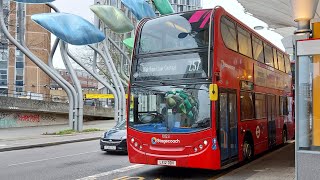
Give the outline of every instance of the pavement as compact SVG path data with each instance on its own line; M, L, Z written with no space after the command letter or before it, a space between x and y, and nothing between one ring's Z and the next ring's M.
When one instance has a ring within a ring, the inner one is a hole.
M87 141L99 139L104 131L108 129L112 128L117 123L113 120L101 120L99 121L94 121L84 122L84 126L83 129L95 128L103 130L103 131L99 131L82 133L78 133L67 135L44 135L45 133L49 134L63 130L70 129L67 124L65 125L56 125L44 126L30 127L16 128L0 129L0 152L32 148L50 146L69 143Z
M253 161L249 163L239 167L228 173L217 179L219 180L257 180L255 179L264 180L295 180L295 141L288 141L286 145L277 149L262 155Z

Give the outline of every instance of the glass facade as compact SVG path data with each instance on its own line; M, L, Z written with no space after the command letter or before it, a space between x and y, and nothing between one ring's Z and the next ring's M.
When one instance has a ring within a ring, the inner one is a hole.
M0 95L3 94L7 93L8 89L8 66L9 52L8 41L7 39L4 35L0 29ZM9 0L4 0L4 16L5 22L8 26L8 20L10 9L9 4Z
M299 68L299 72L300 72L296 78L297 85L296 86L297 99L296 101L297 111L298 135L299 138L298 141L299 150L313 150L320 151L320 110L319 112L320 104L320 97L318 93L320 89L320 54L315 56L302 56L298 58L297 65Z
M173 8L175 11L176 12L188 11L193 10L199 9L203 8L201 6L201 0L170 0L168 1L172 4Z
M15 56L15 68L15 92L19 94L24 91L24 69L25 63L24 54L17 48L16 47ZM17 6L18 12L17 10L16 17L17 18L16 25L16 37L17 41L21 43L24 39L25 31L24 33L25 21L25 8L24 4L20 3L18 3Z

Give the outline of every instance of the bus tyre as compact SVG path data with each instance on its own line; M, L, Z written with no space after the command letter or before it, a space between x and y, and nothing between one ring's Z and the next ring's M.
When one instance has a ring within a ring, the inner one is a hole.
M252 143L249 142L251 141L245 140L243 144L243 151L244 159L248 161L251 161L253 158L253 147Z
M283 142L281 143L285 144L287 141L287 132L284 128L282 134L282 140Z

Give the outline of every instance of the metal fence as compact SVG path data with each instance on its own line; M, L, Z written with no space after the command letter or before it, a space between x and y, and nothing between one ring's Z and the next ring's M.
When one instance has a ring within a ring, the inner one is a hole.
M11 91L7 90L9 91L0 91L0 96L4 97L8 97L24 99L37 100L41 101L54 102L65 103L69 103L68 98L67 96L63 96L47 94L36 93L28 91L28 92L25 91L21 92ZM102 101L98 99L84 99L84 105L90 106L101 107L112 107L114 106L113 101Z

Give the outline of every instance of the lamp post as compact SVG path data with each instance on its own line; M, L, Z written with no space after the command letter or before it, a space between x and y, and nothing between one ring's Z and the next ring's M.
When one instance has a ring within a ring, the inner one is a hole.
M310 112L310 103L313 103L313 108L318 105L320 99L312 99L312 93L314 88L319 88L320 84L319 80L313 79L313 82L309 81L311 80L310 74L312 70L312 59L308 56L302 56L298 57L298 53L299 49L297 41L302 38L307 40L310 36L311 31L310 26L310 21L314 16L319 0L291 0L292 11L294 20L298 23L298 28L295 32L295 57L296 61L295 66L295 113L296 141L295 162L296 178L303 177L303 178L307 177L300 174L310 174L312 170L309 172L302 172L300 169L307 164L307 158L300 151L300 149L307 149L311 147L310 134L310 120L314 120ZM312 132L317 131L320 126L319 122L314 121ZM315 136L312 142L320 140L320 136ZM315 58L314 57L313 62L314 63L320 62L320 61ZM310 102L310 98L312 101ZM305 160L305 162L301 161Z
M133 26L130 20L125 16L123 12L116 8L112 6L102 5L94 5L90 7L90 8L100 20L104 23L103 28L105 34L106 34L105 25L109 27L111 30L117 33L125 33L129 32L133 30ZM121 121L126 119L125 114L126 103L125 92L122 82L128 83L125 80L121 79L115 66L112 60L106 41L103 41L105 55L103 59L104 59L105 63L107 66L113 80L113 82L118 93L120 98L120 111Z
M83 97L82 88L80 83L75 72L72 67L71 63L69 60L66 50L66 43L74 45L85 45L92 44L100 42L105 39L105 35L101 32L89 22L79 16L71 14L63 13L45 13L41 14L37 14L32 16L32 20L62 40L60 43L60 49L63 61L69 72L73 81L76 91L77 89L78 101L77 108L79 121L77 127L78 132L82 130L83 120Z
M70 89L62 82L62 78L49 67L29 50L12 37L7 28L4 22L3 9L3 0L0 0L0 26L2 30L5 35L9 40L11 42L22 52L34 63L41 69L52 79L58 83L67 93L69 98L69 122L71 127L73 127L74 118L73 113L73 106L74 100L72 97L72 93L71 91L75 89ZM52 2L55 0L16 0L16 2L25 3L43 3Z

